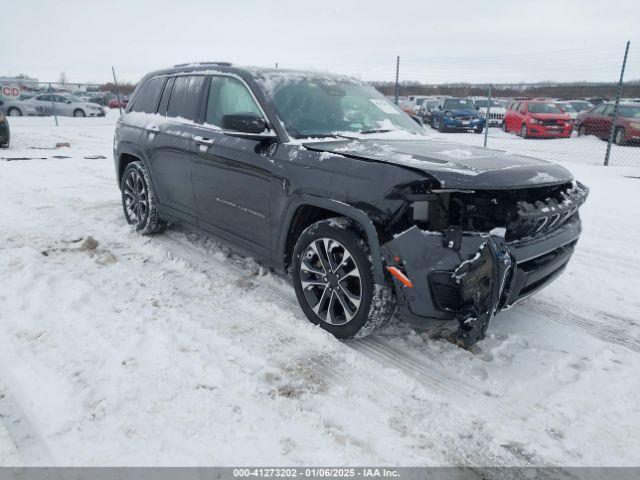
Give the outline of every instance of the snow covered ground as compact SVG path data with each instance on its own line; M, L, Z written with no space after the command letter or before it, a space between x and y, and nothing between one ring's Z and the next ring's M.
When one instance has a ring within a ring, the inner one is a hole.
M11 118L13 146L0 157L47 157L43 160L0 161L0 465L534 465L638 465L640 461L640 274L640 216L638 202L640 168L599 167L574 161L569 142L561 141L561 153L545 152L562 163L592 189L583 211L584 233L569 269L552 287L494 319L488 336L474 354L395 322L377 336L343 344L304 319L288 282L202 234L175 227L156 237L140 237L125 224L114 176L111 148L115 117L113 110L106 119L63 118L56 129L51 118ZM554 142L531 141L532 148L553 149ZM58 142L69 142L72 147L42 150ZM96 249L83 240L89 235L99 242ZM480 139L474 134L448 137Z

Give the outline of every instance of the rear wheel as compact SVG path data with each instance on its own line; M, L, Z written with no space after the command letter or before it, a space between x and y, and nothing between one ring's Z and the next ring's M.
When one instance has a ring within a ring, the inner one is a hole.
M528 136L528 130L527 125L523 123L521 127L520 133L522 138L527 138Z
M310 321L331 333L339 339L358 338L368 335L388 322L394 314L396 303L391 288L387 285L375 285L368 246L358 231L354 222L344 217L338 217L317 222L305 229L296 242L293 254L293 278L297 299L304 313Z
M141 161L135 161L127 165L123 174L121 182L121 195L124 214L128 224L135 226L136 230L145 235L159 233L166 228L166 223L161 219L157 210L157 206L152 187L151 178Z
M441 118L439 121L438 127L438 131L441 133L445 133L447 129L443 119Z
M22 113L20 109L16 107L10 107L7 112L9 116L13 116L14 117L18 116L22 116Z
M617 127L614 134L614 142L616 145L623 146L625 145L625 131L623 127Z

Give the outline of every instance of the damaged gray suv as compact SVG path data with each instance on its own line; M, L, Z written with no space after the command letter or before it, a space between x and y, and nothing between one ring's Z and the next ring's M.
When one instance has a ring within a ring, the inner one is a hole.
M237 249L291 275L300 306L309 320L342 339L364 337L387 323L397 311L401 319L423 329L457 321L457 340L466 347L483 338L493 315L541 289L563 273L582 230L578 210L589 192L565 168L542 160L429 139L421 127L371 86L347 77L274 69L237 68L227 63L188 64L152 73L141 80L117 126L114 142L115 167L126 220L144 235L161 232L170 221L193 225L234 245Z

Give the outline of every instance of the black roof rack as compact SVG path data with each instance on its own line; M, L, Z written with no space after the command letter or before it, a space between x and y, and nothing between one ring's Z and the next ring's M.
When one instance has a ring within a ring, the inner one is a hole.
M204 62L191 62L179 64L174 65L174 68L185 67L192 65L213 65L227 67L233 66L231 62L217 61L206 61Z

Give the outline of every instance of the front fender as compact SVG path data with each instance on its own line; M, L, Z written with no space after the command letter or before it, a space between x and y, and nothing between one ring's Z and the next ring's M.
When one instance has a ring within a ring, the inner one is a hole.
M358 223L362 228L366 237L370 250L373 267L374 279L376 283L382 285L385 281L385 277L382 264L380 244L378 235L374 225L369 216L363 211L345 203L325 198L308 195L301 195L294 198L289 204L287 208L279 235L277 252L279 261L284 264L287 237L292 224L293 216L300 206L313 206L336 212L338 214L350 218Z

